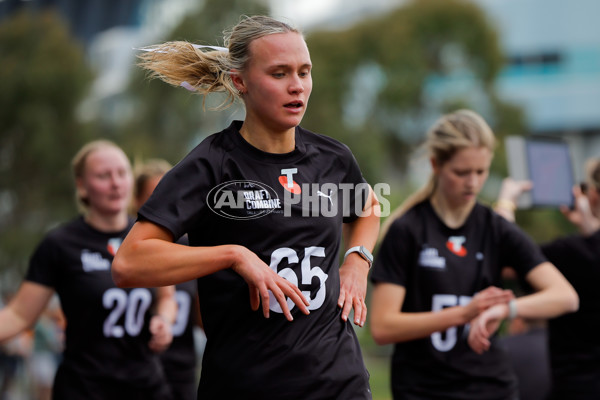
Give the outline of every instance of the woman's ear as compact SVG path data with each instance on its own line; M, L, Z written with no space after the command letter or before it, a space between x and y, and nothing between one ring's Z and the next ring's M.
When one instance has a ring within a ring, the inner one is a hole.
M87 191L83 182L82 178L76 178L75 183L76 184L77 196L79 199L83 199L87 197Z
M430 162L433 172L433 173L437 175L439 171L439 167L440 167L436 159L432 157L430 158Z
M245 93L246 91L245 84L242 76L241 75L240 71L236 70L231 70L231 78L234 85L237 90L241 93Z

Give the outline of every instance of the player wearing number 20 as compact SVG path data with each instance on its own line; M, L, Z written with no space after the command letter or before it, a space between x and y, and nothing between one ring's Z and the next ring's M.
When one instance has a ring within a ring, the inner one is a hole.
M53 386L53 400L128 399L142 399L169 400L170 396L156 352L163 350L170 344L172 338L170 324L175 318L176 308L172 287L153 289L140 288L122 289L115 286L110 271L114 255L133 222L128 216L133 180L129 160L120 148L108 141L93 141L84 146L73 159L77 199L83 211L83 215L50 231L42 241L32 256L26 277L15 297L0 313L0 340L4 340L31 326L43 311L54 293L58 295L67 321L65 350ZM158 313L151 318L151 311Z
M391 379L394 399L515 400L517 395L517 383L507 357L492 338L503 318L519 316L525 318L550 318L578 308L578 297L571 286L552 264L546 261L535 244L514 225L477 202L476 197L486 180L492 158L495 139L490 127L478 114L468 110L460 110L444 116L430 129L426 142L433 172L427 185L390 216L391 225L382 242L371 278L375 284L371 306L371 331L379 344L395 343ZM534 294L513 299L512 292L501 289L501 271L503 266L512 266L536 290Z
M139 213L139 218L116 255L113 275L119 285L162 285L197 278L201 312L207 339L198 394L198 399L371 399L368 378L355 332L347 318L353 307L355 324L362 326L366 317L365 297L371 250L378 234L379 217L371 208L377 204L348 147L336 141L299 127L312 87L310 55L302 35L295 28L267 16L244 17L224 40L229 49L198 50L188 43L167 43L144 54L145 66L170 83L192 85L200 94L224 89L232 96L240 96L246 108L246 118L207 138L165 175ZM340 268L338 258L343 226L347 257ZM367 188L361 193L335 190L342 185ZM180 246L172 242L187 232L190 246Z

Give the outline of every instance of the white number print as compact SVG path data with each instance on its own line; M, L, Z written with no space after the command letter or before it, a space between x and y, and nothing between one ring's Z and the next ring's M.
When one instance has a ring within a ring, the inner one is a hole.
M315 277L319 280L320 284L319 288L314 298L310 297L310 291L302 291L302 294L308 299L310 304L307 308L310 310L315 310L321 307L325 301L326 293L326 288L325 283L328 276L319 266L311 267L311 259L316 257L325 258L325 249L322 247L312 246L305 249L300 271L301 275L301 283L304 285L310 285ZM270 268L272 269L282 277L286 279L298 287L298 277L292 268L284 268L278 271L278 267L282 260L287 259L288 264L297 264L299 260L298 254L292 248L281 248L274 251L271 255ZM282 309L273 294L269 292L270 296L269 303L269 309L275 312L282 313ZM295 305L292 300L287 299L287 306L291 311Z
M146 312L150 306L152 301L152 296L149 290L144 288L137 288L128 293L124 290L119 288L111 288L106 291L103 296L103 306L107 309L112 309L105 321L103 327L103 332L106 337L111 337L122 338L126 332L130 336L135 337L140 333L144 323L144 317ZM120 318L124 315L125 318L123 326L118 325Z
M183 334L188 323L190 310L191 306L191 297L189 293L180 289L175 292L175 299L178 306L178 309L175 322L172 327L172 332L173 336L177 337Z
M459 305L464 306L470 302L472 298L471 296L458 296L450 294L435 294L432 299L432 311L435 312L440 311L445 308ZM442 332L435 332L431 334L431 340L434 347L441 352L446 352L452 349L456 345L457 339L457 327L450 327L445 332L445 338L443 337Z

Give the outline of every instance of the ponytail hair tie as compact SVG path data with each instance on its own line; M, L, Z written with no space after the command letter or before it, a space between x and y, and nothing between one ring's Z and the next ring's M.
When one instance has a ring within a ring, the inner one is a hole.
M193 47L197 49L210 49L216 51L220 51L228 53L229 49L225 47L216 46L208 45L202 45L192 44ZM137 50L149 52L155 52L166 53L169 51L159 50L156 48L151 46L151 47L134 48L134 50Z

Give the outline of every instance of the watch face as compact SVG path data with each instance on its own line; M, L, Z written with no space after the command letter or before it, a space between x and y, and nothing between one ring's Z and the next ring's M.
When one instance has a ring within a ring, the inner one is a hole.
M372 255L367 248L361 245L362 246L357 246L353 247L347 251L344 257L344 260L350 253L354 252L358 253L358 255L366 261L367 261L369 265L369 269L372 265L373 261L373 257Z
M360 252L362 256L370 263L372 263L373 262L373 258L372 254L363 246L360 246Z

